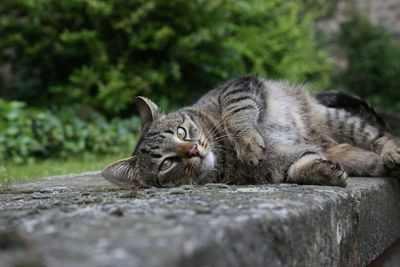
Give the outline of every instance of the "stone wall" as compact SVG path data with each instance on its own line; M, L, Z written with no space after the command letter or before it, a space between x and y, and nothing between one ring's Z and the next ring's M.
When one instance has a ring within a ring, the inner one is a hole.
M243 186L230 186L222 184L211 184L197 187L189 186L167 189L151 188L134 193L119 190L94 173L78 176L49 178L27 183L11 185L8 191L0 192L0 267L28 266L43 267L49 266L56 267L109 267L113 266L126 267L208 267L316 266L364 266L379 255L400 236L400 185L398 180L391 178L349 178L348 188L287 184Z

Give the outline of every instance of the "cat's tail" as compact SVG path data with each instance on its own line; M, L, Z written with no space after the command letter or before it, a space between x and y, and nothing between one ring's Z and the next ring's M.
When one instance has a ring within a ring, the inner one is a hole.
M321 105L326 125L331 137L339 143L347 143L365 149L374 151L377 143L379 143L382 138L390 135L388 127L384 121L369 104L357 97L339 92L332 91L317 95L316 98Z
M316 95L315 99L316 98L319 103L329 108L342 109L354 115L358 116L366 121L370 124L378 128L382 131L389 131L389 127L383 119L383 118L378 115L374 108L369 105L368 103L357 96L352 95L337 91L328 91Z
M376 161L376 167L383 162L385 169L390 170L389 175L398 176L400 169L400 138L396 137L389 133L388 127L384 121L375 111L372 107L358 97L353 96L338 92L329 92L318 95L316 98L320 103L322 112L325 117L326 127L335 141L340 145L329 148L332 154L340 159L338 160L351 161L346 159L346 153L355 155L352 159L352 164L358 160L364 167L366 162L372 158ZM373 151L381 157L377 158L372 154L367 154L359 150L352 148L350 153L348 144L367 150ZM368 159L359 155L367 155ZM381 171L378 175L382 175Z

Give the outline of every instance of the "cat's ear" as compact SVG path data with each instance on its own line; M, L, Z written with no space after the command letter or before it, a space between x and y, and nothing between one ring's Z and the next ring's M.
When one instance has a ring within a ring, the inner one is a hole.
M140 118L141 118L142 126L143 127L154 120L161 115L161 111L159 107L153 102L149 99L145 97L138 96L136 99L137 109L138 107Z
M138 168L137 167L137 156L135 155L129 158L120 160L110 164L103 169L102 174L103 177L110 182L119 186L125 189L132 189L140 187Z

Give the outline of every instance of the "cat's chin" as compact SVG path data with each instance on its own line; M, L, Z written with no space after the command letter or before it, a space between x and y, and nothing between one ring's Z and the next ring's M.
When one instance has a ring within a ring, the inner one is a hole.
M210 151L202 158L201 163L199 169L199 170L201 173L205 173L209 171L214 170L215 164L215 156L213 152L211 151Z

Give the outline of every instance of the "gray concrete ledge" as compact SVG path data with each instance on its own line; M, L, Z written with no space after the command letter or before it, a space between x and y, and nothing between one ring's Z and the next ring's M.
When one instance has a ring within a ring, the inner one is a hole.
M7 191L0 193L0 266L127 266L134 267L155 266L216 266L221 267L252 266L365 266L400 236L400 194L399 181L391 178L350 178L348 188L291 185L229 186L216 184L194 188L189 186L170 189L147 189L134 194L114 188L96 174L76 176L55 177L29 183L15 184Z

